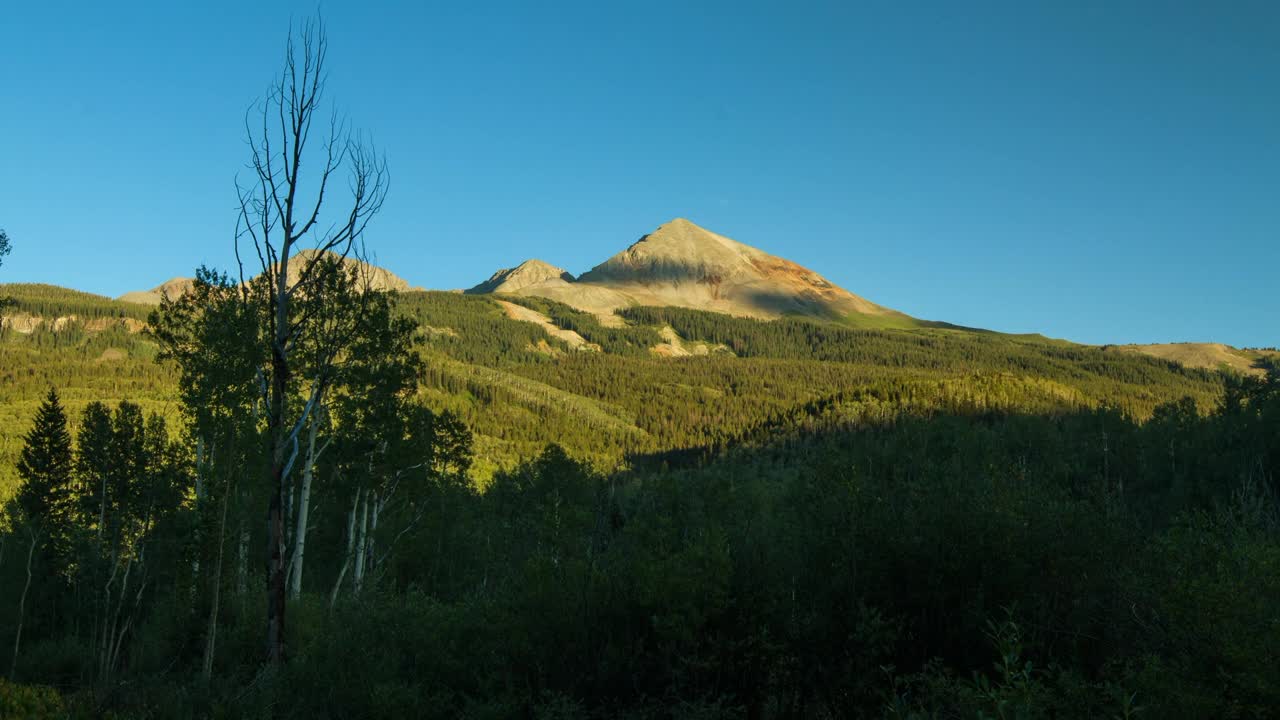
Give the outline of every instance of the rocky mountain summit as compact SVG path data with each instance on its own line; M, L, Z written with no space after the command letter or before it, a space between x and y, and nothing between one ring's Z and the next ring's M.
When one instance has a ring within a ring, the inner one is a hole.
M916 321L904 314L876 304L838 287L814 271L790 261L710 231L686 219L675 218L575 279L561 269L533 259L511 270L502 270L467 292L474 293L501 293L547 297L605 317L618 308L633 306L677 306L766 319L798 315L885 325L912 325Z
M542 283L560 281L566 283L575 282L573 275L562 269L536 259L530 259L513 268L498 270L486 281L464 292L471 294L504 293L514 294L525 288Z

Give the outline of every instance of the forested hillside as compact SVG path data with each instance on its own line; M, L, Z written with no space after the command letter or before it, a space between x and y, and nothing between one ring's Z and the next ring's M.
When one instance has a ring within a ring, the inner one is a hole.
M176 417L175 373L155 361L156 345L140 333L151 308L48 285L0 284L0 297L12 300L0 321L0 459L0 498L9 499L17 483L15 466L24 436L34 417L40 401L51 387L57 388L75 417L89 402L131 400L149 411Z
M6 374L6 403L40 408L37 429L16 442L27 477L41 478L66 463L78 481L59 495L19 497L23 508L64 507L33 541L17 531L7 535L0 565L0 643L10 648L21 619L23 650L0 691L0 707L34 713L153 718L181 716L678 718L1263 717L1280 702L1276 474L1280 467L1280 373L1256 379L1185 370L1163 361L1036 339L943 332L858 331L791 321L760 323L679 310L627 313L631 325L601 333L591 320L540 302L537 307L601 345L602 352L559 347L538 325L510 320L492 300L446 293L400 296L396 312L414 320L417 376L408 394L389 393L399 375L354 375L318 429L326 448L306 473L316 480L305 566L291 595L290 663L271 675L261 671L260 592L250 550L261 543L255 485L219 480L221 472L252 466L253 449L191 439L208 421L181 411L169 422L111 393L159 402L199 390L152 356L168 341L114 329L6 334L5 353L27 364ZM632 353L631 343L651 340L661 325L732 350L709 357L667 358ZM33 582L24 575L28 547L37 549ZM227 441L249 429L227 416ZM381 524L366 528L369 506L382 508ZM49 395L48 385L79 399L74 406ZM109 363L96 361L110 347L125 353ZM393 446L369 445L363 427ZM403 429L385 435L389 416Z
M256 464L254 356L236 342L249 328L233 287L205 274L189 301L162 304L143 333L138 307L56 288L1 285L27 323L0 336L3 470L11 500L1 563L0 643L21 648L10 676L63 690L0 684L0 707L152 718L204 712L257 716L283 704L298 716L639 717L1159 717L1254 716L1280 701L1274 608L1280 608L1277 473L1280 372L1261 379L1192 369L1147 356L1032 337L946 329L866 330L802 319L762 321L676 308L629 308L615 324L540 297L511 298L589 342L575 349L534 323L512 319L494 298L432 291L377 296L367 333L302 439L305 492L289 494L290 546L291 664L270 683L258 677L260 593L252 548L261 546L261 486L239 475ZM674 335L715 351L673 358L653 350ZM36 534L19 517L48 517Z
M1222 383L1219 375L1143 356L1034 338L949 330L860 330L808 320L761 321L678 308L634 308L623 312L626 324L607 328L593 315L538 297L510 298L546 315L556 326L578 332L601 352L574 350L531 323L510 319L490 297L419 291L400 294L396 310L418 324L416 347L425 360L418 390L429 405L458 413L476 433L477 457L472 479L484 486L494 471L534 456L550 441L604 468L621 467L628 456L726 445L804 404L856 391L881 393L890 406L954 407L977 403L997 408L1052 409L1111 406L1145 419L1158 404L1190 395L1204 410L1213 406ZM0 294L16 298L0 339L0 417L9 429L0 440L0 498L12 493L16 452L47 388L57 387L73 416L90 401L131 401L174 420L177 413L177 379L171 368L155 362L156 345L140 328L151 308L49 286L0 285ZM654 352L663 328L673 329L682 339L726 348L706 357L667 358Z

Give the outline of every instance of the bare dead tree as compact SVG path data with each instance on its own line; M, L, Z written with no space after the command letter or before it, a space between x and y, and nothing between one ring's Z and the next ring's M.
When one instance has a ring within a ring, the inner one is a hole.
M271 84L266 97L246 114L245 129L251 154L249 182L236 182L240 206L234 238L242 291L247 302L251 292L264 309L265 343L269 344L269 362L263 380L270 463L267 523L267 658L272 665L283 661L287 570L285 540L284 496L289 490L289 475L299 452L299 436L322 394L324 382L316 382L305 402L289 397L299 386L297 349L309 332L325 323L323 303L302 300L318 296L313 290L335 256L341 261L364 258L363 232L385 199L389 178L386 162L362 136L351 131L335 111L322 116L328 46L322 21L312 20L290 30L282 73ZM335 362L348 338L335 336L307 374L324 375L324 364ZM242 246L252 246L261 274L251 282L246 282ZM331 212L331 182L338 185L345 174L348 194L336 212Z

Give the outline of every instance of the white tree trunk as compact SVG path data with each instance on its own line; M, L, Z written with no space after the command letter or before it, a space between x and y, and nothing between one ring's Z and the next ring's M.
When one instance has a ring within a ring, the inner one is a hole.
M305 550L310 499L316 460L316 440L319 423L313 421L309 429L307 454L299 493L296 526L294 534L294 547L291 556L289 579L289 598L295 600L299 598L301 590L305 556Z
M202 676L207 683L211 679L213 663L215 653L217 632L217 620L220 602L222 570L224 557L226 520L231 488L227 488L223 495L220 521L218 528L218 548L215 572L212 581L212 597L205 641L205 646L202 658Z
M15 680L16 666L25 616L25 602L32 580L32 560L37 539L37 534L33 530L30 534L31 538L26 565L26 581L20 599L18 615L18 622L14 642L13 653L9 675L10 681Z
M360 495L360 490L357 490L353 505L348 514L347 533L347 545L343 563L330 595L329 605L331 610L335 605L344 579L352 563L355 550L355 540L356 516L359 505Z
M353 583L353 594L358 596L362 589L366 564L368 543L369 511L368 493L362 493L359 513L359 526Z

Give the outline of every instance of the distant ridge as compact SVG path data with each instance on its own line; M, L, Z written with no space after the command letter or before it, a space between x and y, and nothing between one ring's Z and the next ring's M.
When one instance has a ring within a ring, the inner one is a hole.
M636 306L675 306L760 319L805 317L865 328L940 328L980 332L988 331L917 319L851 293L805 267L701 227L685 218L674 218L579 276L536 258L493 273L487 280L460 292L477 295L533 296L554 300L597 315L603 324L616 326L626 323L614 310ZM20 302L0 316L0 327L27 333L42 325L55 329L88 317L90 328L101 326L103 317L124 317L130 330L140 330L149 310L164 298L179 298L193 286L192 278L175 277L149 290L129 292L114 299L57 286L23 283L0 284L0 298L8 294ZM1237 348L1218 343L1183 342L1151 344L1111 344L1100 347L1109 351L1149 355L1188 367L1262 375L1267 362L1280 362L1280 351L1264 348ZM420 290L389 270L348 257L343 262L364 272L375 289L400 291ZM540 314L524 306L500 302L507 314L527 319ZM663 353L680 354L682 345L664 335ZM318 250L302 250L293 258L312 258ZM290 279L295 280L299 264L292 263ZM1044 340L1040 335L1019 337Z
M193 278L176 277L150 290L128 292L118 297L119 301L158 306L163 298L177 299L190 290L194 283ZM406 280L385 269L348 256L343 263L348 267L354 267L367 274L371 287L378 290L406 291L412 289ZM317 255L320 251L309 249L294 254L293 259L308 259ZM291 262L289 282L295 282L297 278L298 266Z
M1177 343L1138 344L1111 346L1121 351L1138 353L1176 362L1188 367L1213 370L1226 369L1249 375L1260 376L1265 374L1265 370L1258 362L1269 360L1280 360L1280 354L1274 351L1241 349L1218 343L1181 342Z

